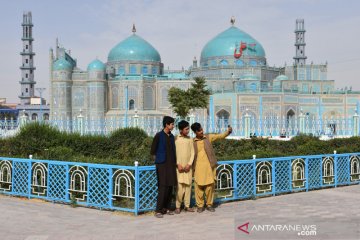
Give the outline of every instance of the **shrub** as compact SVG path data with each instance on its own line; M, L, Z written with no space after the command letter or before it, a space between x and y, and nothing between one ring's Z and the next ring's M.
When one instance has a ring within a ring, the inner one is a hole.
M88 135L82 136L76 133L65 133L45 124L37 123L31 123L22 128L19 134L11 138L4 139L0 139L0 156L18 157L27 158L31 153L35 158L79 162L88 162L105 164L126 165L134 165L134 161L138 161L140 165L153 165L150 155L150 149L153 138L148 136L144 131L138 128L129 128L119 129L115 131L109 136L96 136ZM222 140L218 141L213 144L216 155L219 160L232 160L251 159L254 154L258 158L304 155L325 154L333 153L336 149L338 153L353 152L360 152L360 137L353 137L345 139L334 139L327 141L322 141L316 137L304 135L300 135L288 141L279 141L262 138L254 138L246 140Z

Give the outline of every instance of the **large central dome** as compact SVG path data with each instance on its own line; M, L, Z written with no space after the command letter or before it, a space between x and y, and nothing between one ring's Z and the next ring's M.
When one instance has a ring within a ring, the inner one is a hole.
M109 52L108 59L109 63L111 61L146 61L161 62L160 54L158 52L152 45L145 40L139 36L134 34L119 43Z
M201 55L201 61L209 58L227 56L233 56L235 48L239 49L241 42L245 43L249 48L245 49L242 55L245 56L261 57L265 57L265 52L263 48L260 43L251 36L250 35L234 26L231 27L219 34L207 43L202 50Z

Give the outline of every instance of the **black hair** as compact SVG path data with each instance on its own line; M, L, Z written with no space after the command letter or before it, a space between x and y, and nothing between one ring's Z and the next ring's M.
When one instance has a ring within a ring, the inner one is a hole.
M184 128L189 127L189 122L185 121L186 120L181 120L178 124L178 128L179 130L183 130Z
M196 122L192 124L191 127L192 130L195 134L198 130L199 132L201 128L202 128L200 123Z
M166 125L170 125L170 124L175 122L175 119L169 116L164 116L163 121L163 126L165 129Z

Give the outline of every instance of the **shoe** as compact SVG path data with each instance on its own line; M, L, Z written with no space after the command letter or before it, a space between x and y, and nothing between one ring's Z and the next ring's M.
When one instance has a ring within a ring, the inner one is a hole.
M163 214L159 212L157 212L153 215L157 218L163 218Z
M212 206L208 206L207 208L206 206L206 210L210 211L211 212L215 212L215 210Z
M186 207L183 209L187 212L194 212L196 211L192 208L188 208Z
M169 215L174 215L174 211L168 210L167 210L166 214Z
M180 214L181 213L181 209L180 208L176 208L175 210L175 214Z
M204 211L204 207L200 207L200 209L198 206L197 211L198 213L202 213Z

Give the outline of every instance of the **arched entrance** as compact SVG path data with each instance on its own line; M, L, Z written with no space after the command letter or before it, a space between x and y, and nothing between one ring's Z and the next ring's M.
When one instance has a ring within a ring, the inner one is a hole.
M222 127L226 127L229 123L230 113L227 111L223 109L221 109L216 115L217 119L217 123L220 128Z

